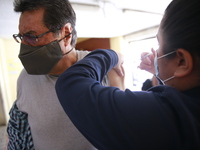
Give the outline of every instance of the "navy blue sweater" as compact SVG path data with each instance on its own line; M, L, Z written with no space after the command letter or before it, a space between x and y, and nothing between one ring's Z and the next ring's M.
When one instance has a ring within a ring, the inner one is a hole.
M95 50L71 67L60 76L56 85L56 91L61 104L66 113L78 129L94 146L100 150L200 150L200 87L184 92L180 92L171 87L165 86L159 86L151 88L149 91L134 92L129 90L122 91L116 87L105 87L100 84L102 79L110 69L116 65L118 58L115 52L111 50Z

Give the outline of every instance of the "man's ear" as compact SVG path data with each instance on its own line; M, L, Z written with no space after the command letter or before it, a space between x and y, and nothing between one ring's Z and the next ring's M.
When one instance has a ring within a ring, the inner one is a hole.
M183 49L178 49L176 50L177 58L176 56L177 62L177 67L175 73L174 71L174 76L179 77L183 77L191 73L191 72L193 68L193 60L191 55L187 50Z
M64 35L63 36L67 36L66 38L64 39L65 45L66 46L70 44L71 42L70 38L71 39L72 38L72 34L70 35L69 34L73 32L71 31L73 30L70 23L66 23L63 28L64 32ZM68 37L67 35L69 35Z

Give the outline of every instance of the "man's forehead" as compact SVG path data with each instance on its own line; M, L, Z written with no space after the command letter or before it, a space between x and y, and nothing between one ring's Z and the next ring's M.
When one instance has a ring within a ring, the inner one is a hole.
M36 33L41 31L46 30L46 27L43 22L43 17L44 11L43 9L40 9L36 10L26 11L21 14L19 21L19 29L20 33Z

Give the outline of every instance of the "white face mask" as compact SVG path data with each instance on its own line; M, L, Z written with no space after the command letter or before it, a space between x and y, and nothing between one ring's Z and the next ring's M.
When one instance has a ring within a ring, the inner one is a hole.
M164 80L163 80L158 76L159 74L158 64L157 60L163 58L176 52L177 51L170 52L166 54L159 57L157 57L157 50L155 56L154 60L155 74L155 76L159 82L160 85L165 85L165 81L166 82L176 77L174 76L173 76Z

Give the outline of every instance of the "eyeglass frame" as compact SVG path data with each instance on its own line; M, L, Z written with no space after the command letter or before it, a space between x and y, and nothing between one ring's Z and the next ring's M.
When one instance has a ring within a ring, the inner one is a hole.
M54 31L50 30L37 36L36 35L28 34L21 35L20 33L18 34L13 34L13 37L17 43L21 43L20 42L17 38L18 36L21 40L22 42L22 38L27 35L29 35L27 36L31 39L35 39L35 41L36 43L31 43L25 40L24 41L29 44L35 44L38 42L38 38L39 38L48 33L52 32Z

